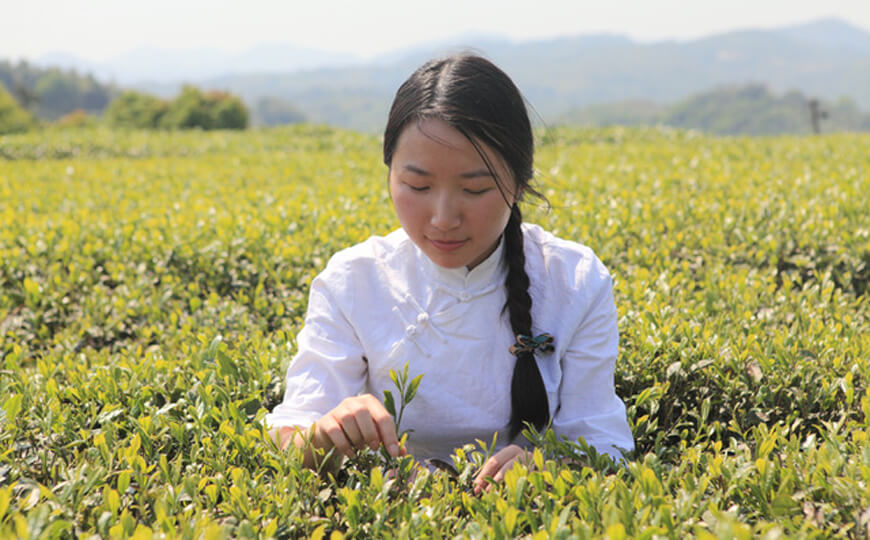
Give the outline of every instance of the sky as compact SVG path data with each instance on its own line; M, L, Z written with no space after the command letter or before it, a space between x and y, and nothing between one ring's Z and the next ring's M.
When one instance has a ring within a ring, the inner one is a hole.
M763 29L795 24L826 17L837 17L870 31L870 0L478 0L440 0L436 2L416 2L409 0L151 0L147 2L128 0L4 0L3 17L0 21L0 59L36 59L45 54L61 52L98 63L138 48L187 49L213 48L237 53L261 43L285 43L323 50L352 53L365 59L421 43L445 40L460 34L478 33L498 35L520 41L579 34L612 33L625 35L638 41L687 40L737 29Z

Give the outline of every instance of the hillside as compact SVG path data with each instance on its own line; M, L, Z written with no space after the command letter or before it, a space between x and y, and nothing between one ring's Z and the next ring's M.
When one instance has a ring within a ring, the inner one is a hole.
M487 55L509 72L539 115L549 123L569 111L591 104L630 100L645 100L670 104L719 86L761 82L776 92L796 91L833 102L847 95L862 109L870 109L870 33L841 21L830 20L776 30L735 32L687 42L636 43L621 36L583 36L524 43L494 39L468 40L463 43ZM250 101L270 94L294 103L314 120L364 131L379 131L396 87L424 59L457 49L455 45L442 44L416 50L386 63L314 70L283 74L231 75L208 79L202 84L230 90ZM174 86L144 85L153 90L172 92Z
M773 94L765 85L759 84L722 87L694 95L670 106L665 106L649 101L632 101L597 104L569 112L559 119L557 123L594 126L660 124L682 128L696 129L715 134L726 135L751 135L808 134L813 132L810 103L811 99L796 90L780 95ZM853 100L841 99L835 102L818 102L822 116L819 120L820 132L870 131L870 113L859 110Z
M839 20L831 19L778 29L733 32L685 42L638 43L618 35L590 35L517 43L494 37L471 37L399 51L365 64L346 56L337 56L267 44L235 57L218 57L214 51L175 51L141 50L121 57L127 73L154 74L153 65L163 62L163 74L176 74L173 82L137 83L137 89L167 97L177 94L184 82L240 95L254 112L254 120L261 125L300 120L369 132L381 131L394 93L410 72L426 59L451 51L471 48L490 57L510 73L524 93L537 118L549 125L573 118L572 122L599 124L653 122L674 107L683 106L695 111L711 99L732 99L718 90L762 84L771 95L797 92L802 100L821 99L833 114L827 123L834 130L863 130L862 110L870 110L870 32ZM105 107L113 88L89 75L58 69L0 63L0 79L25 106L43 118L53 119L78 107L97 114ZM758 125L759 111L736 108L730 104L727 110L733 121L725 122L684 113L665 121L676 125L725 133L756 133L805 132L792 103L785 114L791 121L769 116L769 125ZM59 63L82 65L69 56L53 56ZM202 78L203 73L216 73L223 68L232 74ZM96 73L106 73L107 66L92 66ZM341 67L312 68L327 62ZM768 97L764 111L779 98ZM277 62L283 50L286 62ZM705 116L725 114L712 110Z

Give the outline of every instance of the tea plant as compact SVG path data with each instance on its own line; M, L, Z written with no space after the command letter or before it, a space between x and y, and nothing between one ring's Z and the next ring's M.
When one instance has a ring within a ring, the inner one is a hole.
M389 376L396 387L400 396L398 413L396 410L394 399L391 390L384 390L384 406L394 419L395 429L401 440L414 430L400 431L402 417L405 407L409 404L416 394L423 376L421 373L408 382L409 372L408 374L409 364L406 362L401 374L397 374L393 369L389 369Z
M719 537L867 537L870 532L870 392L870 311L867 285L870 281L870 138L852 133L801 138L716 138L665 129L553 129L542 140L536 154L540 187L554 204L551 212L529 207L527 220L592 247L613 273L621 338L615 381L636 437L636 451L621 464L599 455L582 441L561 441L551 433L525 433L538 445L531 464L514 466L500 485L477 497L466 489L493 445L471 441L451 459L457 475L420 468L412 479L412 458L389 462L376 453L361 453L331 474L304 469L297 450L281 451L270 439L261 420L280 400L312 279L338 249L396 228L374 137L320 127L298 126L240 133L65 132L0 136L0 537L442 537ZM397 423L421 379L395 373L397 392L383 396Z

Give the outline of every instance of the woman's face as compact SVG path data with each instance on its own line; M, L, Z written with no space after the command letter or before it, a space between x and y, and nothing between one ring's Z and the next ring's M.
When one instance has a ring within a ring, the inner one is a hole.
M504 188L505 196L499 189L485 162L470 141L458 131L442 120L428 119L419 124L409 124L399 136L391 164L389 176L390 192L400 223L413 242L437 265L447 268L466 267L470 270L489 256L495 249L510 216L510 206L516 201L516 182L499 155L485 146L480 144Z

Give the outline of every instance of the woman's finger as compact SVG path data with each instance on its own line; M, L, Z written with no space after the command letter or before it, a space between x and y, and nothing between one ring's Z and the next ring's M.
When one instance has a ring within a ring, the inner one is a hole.
M479 493L483 490L487 490L489 486L486 480L489 476L496 482L502 481L506 472L512 467L516 459L524 455L525 451L517 445L512 444L499 451L487 460L474 479L474 492Z
M524 452L516 455L509 461L502 466L497 473L493 476L493 480L497 483L503 482L505 477L506 473L518 463L524 463Z
M338 453L343 454L348 457L353 457L354 453L352 444L348 439L340 421L332 415L325 415L318 424L317 428L320 432L326 435L332 446L336 449Z
M350 415L341 419L341 426L351 446L357 450L365 446L365 439L361 432L356 417Z
M379 400L370 394L347 398L318 421L316 433L322 434L320 439L324 444L317 446L323 448L334 447L338 453L353 457L355 449L361 449L367 446L375 451L382 443L392 457L396 457L407 454L399 443L392 417Z
M474 486L474 493L478 494L487 487L486 479L491 477L499 471L503 464L498 454L496 454L488 459L475 477L473 484Z
M279 445L282 450L286 450L292 443L298 429L299 428L288 426L278 428L278 431L274 434L273 438Z
M404 448L400 448L398 437L395 429L395 425L392 417L379 401L375 398L376 404L370 410L372 416L372 420L378 432L379 440L384 446L392 457L397 457L405 454Z
M381 438L378 430L372 418L371 412L365 408L360 408L354 416L355 423L359 433L359 439L355 441L358 449L366 445L373 451L377 450L381 442Z
M483 481L485 478L493 476L501 467L503 463L499 459L499 455L497 454L490 457L481 468L475 477L475 484L480 484L481 488L484 483Z

